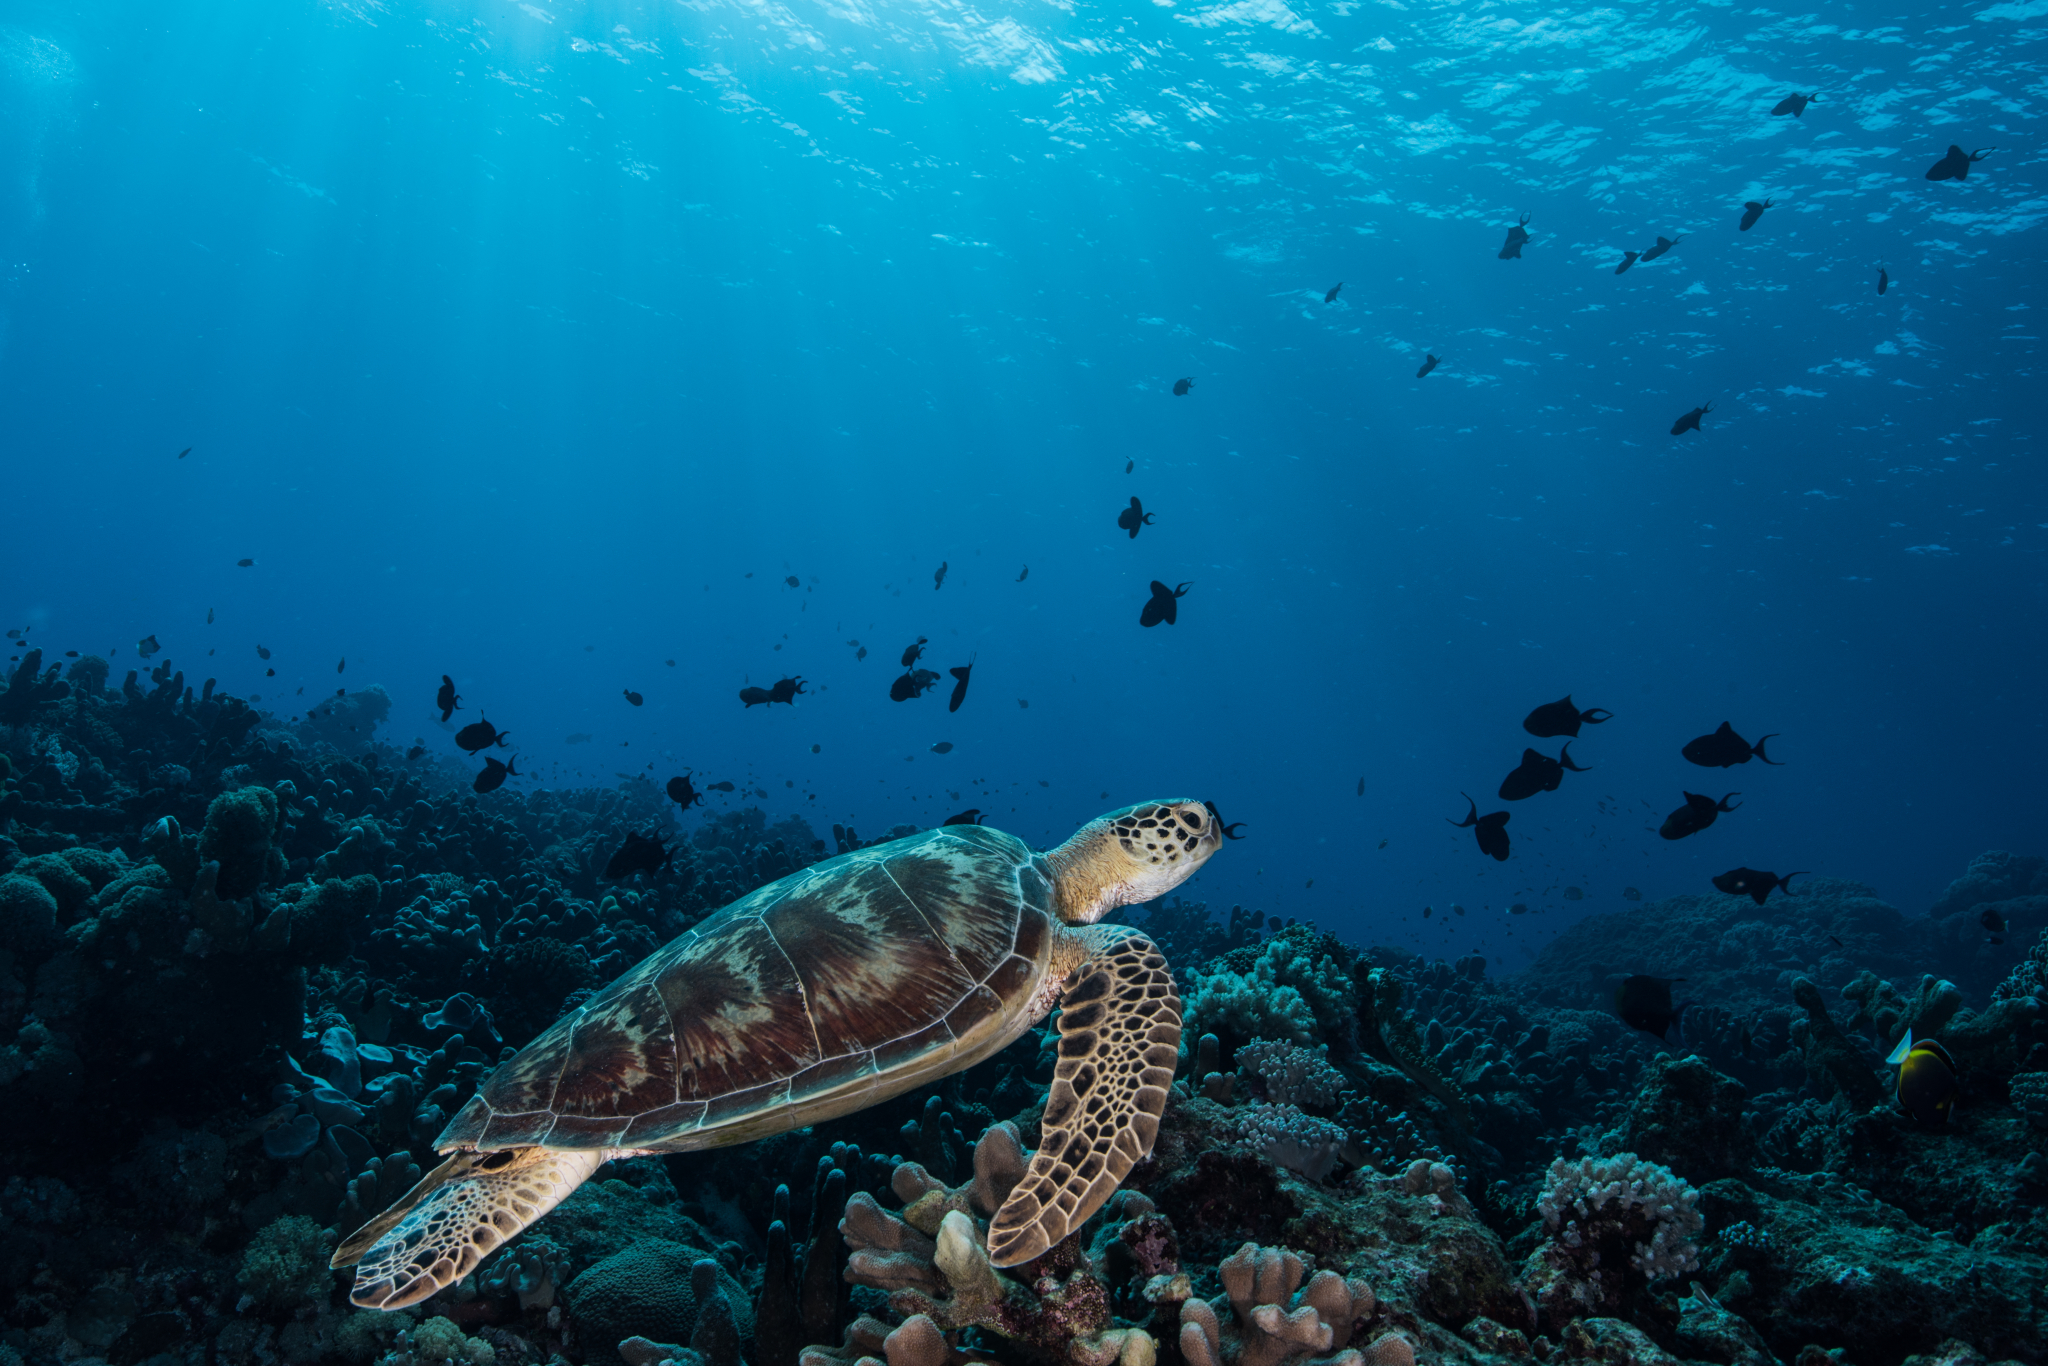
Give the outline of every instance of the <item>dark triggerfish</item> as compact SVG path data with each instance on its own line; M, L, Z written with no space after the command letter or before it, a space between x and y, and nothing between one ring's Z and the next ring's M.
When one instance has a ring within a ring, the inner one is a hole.
M1499 861L1506 861L1510 855L1510 840L1504 828L1511 814L1503 810L1482 817L1477 813L1476 803L1467 795L1470 811L1464 821L1446 821L1460 828L1474 828L1477 842L1482 852Z
M1557 701L1541 705L1528 714L1523 723L1525 731L1540 738L1578 737L1582 724L1601 724L1612 717L1612 713L1598 707L1581 710L1576 707L1570 694Z
M1523 800L1540 792L1558 790L1564 770L1581 772L1590 770L1573 762L1569 755L1569 740L1554 760L1532 749L1525 749L1521 764L1508 775L1500 786L1498 794L1501 799L1511 801Z
M1744 212L1739 224L1739 230L1745 232L1754 227L1765 211L1774 205L1774 200L1767 198L1761 201L1745 201Z
M1958 145L1951 145L1946 155L1936 162L1925 174L1925 178L1931 181L1967 179L1970 166L1983 158L1990 151L1998 149L1990 147L1967 153Z
M1770 872L1751 869L1745 865L1713 877L1711 882L1721 892L1732 895L1748 895L1759 905L1763 905L1773 889L1782 890L1790 895L1789 882L1792 877L1808 874L1803 869L1780 877Z
M648 837L629 831L624 844L609 859L602 875L605 880L614 881L622 880L636 873L652 874L668 866L673 856L658 837Z
M1521 251L1531 239L1531 235L1526 232L1526 225L1532 215L1525 214L1520 216L1517 224L1509 229L1504 243L1497 255L1498 260L1521 259Z
M1812 95L1790 94L1775 105L1770 112L1772 116L1784 116L1788 115L1802 119L1804 110L1811 102L1818 100L1818 92Z
M1145 512L1138 497L1132 496L1128 507L1120 511L1117 518L1117 526L1127 530L1131 539L1136 539L1142 527L1153 524L1154 515Z
M1632 975L1625 978L1616 989L1615 1002L1617 1015L1632 1027L1666 1039L1671 1026L1680 1021L1685 1005L1673 1006L1670 987L1675 983L1687 979L1666 979L1645 975Z
M1729 792L1717 803L1707 795L1684 792L1685 804L1671 813L1660 828L1659 834L1666 840L1678 840L1706 829L1714 823L1719 813L1734 811L1740 807L1728 805L1728 800L1740 792Z
M1777 733L1766 734L1752 745L1733 731L1725 720L1715 732L1697 737L1682 747L1683 758L1699 766L1724 768L1747 763L1753 757L1770 766L1783 766L1781 762L1770 760L1762 747L1771 738L1777 738Z
M476 776L473 782L473 790L481 794L491 792L502 786L507 776L516 776L516 754L510 763L502 762L493 757L486 757L484 770Z
M680 806L686 809L692 805L701 803L702 795L695 790L690 775L687 771L684 775L673 777L667 782L665 790L668 796Z
M1177 623L1177 600L1188 592L1191 584L1183 583L1171 589L1159 581L1150 581L1150 598L1141 610L1140 625L1148 628L1163 622L1170 625Z
M1710 401L1679 417L1670 429L1671 435L1678 436L1688 431L1701 431L1701 418L1712 411L1713 405Z
M472 754L494 745L504 747L508 732L498 731L486 717L459 729L455 738L458 747Z
M1901 1109L1916 1120L1931 1123L1946 1123L1952 1104L1960 1093L1955 1062L1944 1047L1932 1038L1915 1041L1909 1028L1897 1047L1887 1058L1886 1063L1899 1069L1895 1087L1895 1096Z

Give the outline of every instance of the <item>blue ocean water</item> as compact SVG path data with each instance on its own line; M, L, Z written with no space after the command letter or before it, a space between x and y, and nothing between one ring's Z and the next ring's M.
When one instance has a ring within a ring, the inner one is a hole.
M1184 890L1377 942L1492 955L1509 968L1580 913L1691 890L1734 865L1856 876L1916 912L1980 849L2039 845L2047 505L2038 461L2043 2L1785 11L1706 4L1329 3L1131 4L15 3L0 10L0 451L9 514L0 541L0 618L51 652L108 653L118 679L151 634L178 667L287 715L375 682L395 700L381 739L459 760L451 730L481 713L512 733L524 788L693 772L770 811L874 833L979 806L993 823L1047 845L1103 809L1162 794L1208 797L1247 834ZM1497 865L1449 825L1518 762L1527 710L1564 694L1615 714L1572 746L1591 771L1512 809L1513 858ZM922 635L935 669L975 662L968 703L888 699L902 649ZM1677 750L1726 719L1785 765L1699 770ZM1712 830L1674 844L1654 832L1684 790L1743 794ZM1150 580L1191 584L1175 625L1139 628ZM1961 182L1923 178L1950 143L1996 149ZM804 678L797 706L742 710L738 689ZM1671 254L1615 276L1623 252L1684 233ZM467 708L445 727L429 703L447 672ZM1157 517L1133 542L1115 524L1133 494ZM1533 238L1519 261L1496 256L1520 214ZM1769 114L1787 93L1819 90L1801 118ZM1711 400L1701 432L1671 437L1674 418Z

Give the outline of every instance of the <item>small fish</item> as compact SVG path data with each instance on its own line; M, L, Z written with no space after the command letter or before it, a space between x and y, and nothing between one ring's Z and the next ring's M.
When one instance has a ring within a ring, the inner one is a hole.
M1582 724L1600 724L1612 718L1612 713L1597 707L1580 711L1569 694L1558 701L1537 707L1524 719L1523 727L1527 732L1540 738L1578 737Z
M1644 251L1640 256L1640 260L1645 263L1656 260L1673 248L1689 234L1681 234L1677 239L1669 239L1659 235L1654 246Z
M479 793L488 793L502 786L507 776L516 776L516 754L510 763L500 761L493 757L485 757L485 769L474 778L473 789Z
M770 689L770 701L793 705L796 697L806 693L803 680L799 677L783 677Z
M259 643L256 647L256 651L260 659L267 661L271 658L271 652L264 646Z
M822 745L818 743L814 743L810 748L811 752L815 754L820 753L822 749Z
M1713 885L1723 893L1731 895L1748 895L1759 905L1763 905L1774 888L1790 895L1789 882L1791 878L1806 874L1804 870L1786 874L1782 878L1770 872L1739 867L1711 878Z
M252 558L244 558L237 561L237 567L252 567L256 561Z
M578 732L565 736L563 744L568 745L576 745L590 743L593 737L590 733Z
M1117 526L1128 531L1129 539L1136 539L1142 526L1152 525L1155 519L1154 515L1144 512L1140 499L1133 495L1128 507L1120 511L1117 518Z
M1673 1023L1678 1023L1686 1006L1682 1003L1674 1008L1670 989L1673 984L1687 979L1667 979L1644 975L1630 975L1617 986L1615 1000L1616 1014L1632 1027L1666 1040Z
M1015 581L1020 583L1025 581L1028 577L1028 564L1025 564L1021 570L1019 575Z
M949 713L958 711L964 702L968 689L973 662L972 658L967 666L952 667L949 672L956 681L951 693L948 708Z
M1642 894L1639 889L1630 886L1623 889L1622 896L1624 900L1635 902L1642 900Z
M1188 394L1194 381L1191 377L1184 377L1176 381L1173 386L1172 391L1175 396L1184 396Z
M1625 250L1624 258L1617 266L1613 272L1617 275L1625 274L1641 257L1641 253L1630 250Z
M275 677L275 668L270 668L266 669L265 676L268 677Z
M421 757L427 752L424 745L415 744L407 750L405 756L408 761L416 760Z
M499 731L485 717L458 730L455 739L458 747L469 753L474 754L494 745L504 747L508 733Z
M1684 796L1686 804L1672 812L1660 827L1660 835L1667 840L1678 840L1707 829L1715 822L1718 814L1739 809L1739 805L1731 806L1727 801L1740 792L1726 793L1719 803L1704 795L1685 792Z
M856 652L856 662L864 661L868 654L868 649L864 646L860 646Z
M1738 230L1746 232L1754 226L1766 210L1774 206L1774 200L1767 198L1762 201L1746 201L1744 207L1744 211Z
M676 661L672 658L665 660L666 667L676 668Z
M714 790L726 793L730 793L735 791L735 784L728 780L707 785L707 790Z
M1177 599L1186 594L1191 585L1185 582L1170 590L1163 582L1151 581L1151 597L1141 610L1140 625L1149 628L1163 621L1170 625L1177 623Z
M161 647L155 636L151 634L138 641L137 646L138 653L145 659L151 657L160 651Z
M1466 819L1462 821L1446 821L1460 828L1473 828L1480 850L1498 861L1506 861L1510 854L1510 839L1505 829L1511 814L1503 810L1482 817L1477 813L1476 804L1469 795L1465 794L1471 808Z
M1127 461L1125 473L1128 475L1134 470L1134 459L1128 459Z
M923 652L923 646L928 642L928 638L920 636L915 643L905 648L902 654L900 662L902 666L907 669L916 664Z
M1984 158L1987 153L1998 148L1989 147L1966 154L1960 146L1951 145L1946 155L1936 162L1926 173L1925 178L1931 181L1967 179L1971 165Z
M1020 709L1029 709L1029 700L1020 698L1016 700Z
M1568 740L1555 760L1532 749L1525 749L1521 763L1505 778L1498 791L1500 799L1510 801L1523 800L1540 792L1558 790L1564 771L1591 771L1570 761Z
M794 575L790 575L785 578L785 582L788 587L797 588L801 586L800 579Z
M1837 949L1845 949L1846 946L1835 936L1831 934L1827 936L1829 940Z
M2009 926L2002 914L1990 906L1985 906L1979 917L1980 924L1989 932L1993 934L2003 934Z
M1725 768L1747 763L1753 757L1770 766L1783 766L1782 762L1769 760L1762 746L1771 738L1777 738L1778 733L1764 735L1753 745L1742 739L1725 720L1715 732L1697 737L1686 744L1681 751L1683 757L1697 766Z
M1326 292L1324 296L1324 302L1327 304L1333 302L1338 296L1343 286L1343 282L1340 281Z
M665 790L670 799L685 809L702 802L702 795L695 790L688 771L683 775L672 777L665 786Z
M1496 257L1503 260L1520 259L1522 250L1531 239L1531 235L1526 232L1526 225L1532 215L1524 214L1519 219L1517 224L1509 229L1504 244Z
M1889 284L1888 272L1885 266L1881 264L1877 267L1878 271L1877 295L1882 296L1887 293Z
M1365 780L1362 775L1357 782L1356 791L1356 795L1360 797L1364 796Z
M928 748L930 752L943 755L951 752L954 748L953 743L948 741L935 742Z
M943 826L968 825L980 825L982 821L982 811L978 808L971 808L951 816L943 822Z
M1702 417L1711 412L1714 405L1710 402L1698 407L1679 417L1670 428L1671 435L1678 436L1688 431L1700 431Z
M1234 832L1245 827L1246 822L1225 823L1215 803L1211 801L1205 801L1204 805L1226 839L1235 840L1246 838Z
M907 671L892 682L889 695L893 701L902 701L920 697L941 677L936 671L921 668Z
M1915 1041L1909 1028L1894 1051L1886 1058L1886 1065L1899 1068L1895 1086L1895 1097L1901 1109L1914 1119L1928 1123L1946 1123L1952 1105L1960 1093L1955 1062L1944 1047L1932 1038Z
M1818 99L1818 92L1812 95L1789 94L1775 105L1769 113L1773 116L1784 116L1803 117L1803 113L1808 104Z
M180 451L175 458L181 460L188 456L193 448L188 447Z
M435 705L441 709L441 721L445 723L449 720L455 710L460 709L460 699L450 676L444 674L441 684L436 694ZM268 659L268 653L259 647L259 655Z
M1414 376L1418 379L1424 378L1440 364L1441 358L1431 353L1426 352L1424 362Z
M948 569L948 562L943 561L934 574L934 587L936 592L941 588Z
M345 672L346 662L345 656L338 660L337 669L338 674Z
M1509 908L1509 914L1514 915L1524 915L1529 913L1529 908L1526 903L1513 903Z
M658 837L643 836L629 830L624 844L609 859L601 876L607 881L619 881L638 873L652 874L668 866L673 856Z
M210 607L207 614L207 625L215 624L215 613L214 609Z
M622 692L625 699L634 707L642 707L644 700L643 695L630 689L623 689Z

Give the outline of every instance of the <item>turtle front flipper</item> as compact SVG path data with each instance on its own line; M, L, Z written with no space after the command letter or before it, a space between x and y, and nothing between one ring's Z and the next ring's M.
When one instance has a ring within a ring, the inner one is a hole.
M1106 926L1079 931L1088 955L1064 984L1061 1000L1059 1057L1042 1121L1042 1142L1027 1171L992 1220L987 1243L997 1267L1015 1266L1040 1256L1079 1227L1106 1202L1132 1168L1153 1146L1176 1066L1182 1022L1181 1000L1163 957L1149 940L1124 927Z
M420 1302L469 1274L486 1256L555 1207L612 1155L609 1151L523 1148L484 1153L460 1150L423 1179L397 1203L341 1244L331 1258L331 1267L358 1267L350 1298L355 1305L391 1311Z

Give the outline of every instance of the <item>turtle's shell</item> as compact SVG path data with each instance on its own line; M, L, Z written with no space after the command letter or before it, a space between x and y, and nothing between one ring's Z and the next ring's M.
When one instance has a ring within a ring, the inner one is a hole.
M950 826L835 857L759 889L708 918L623 975L500 1067L442 1133L435 1147L492 1150L530 1146L681 1151L742 1142L866 1107L989 1056L1022 1034L1059 930L1052 908L1052 874L1043 857L1012 836L985 827Z

